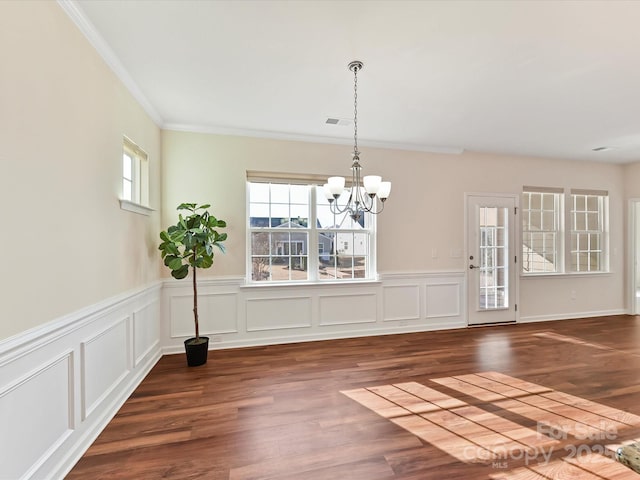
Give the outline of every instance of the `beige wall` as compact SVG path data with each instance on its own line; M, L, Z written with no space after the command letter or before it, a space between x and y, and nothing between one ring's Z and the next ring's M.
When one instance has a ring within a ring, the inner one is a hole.
M624 171L625 193L627 198L640 199L640 162L628 164L623 167Z
M122 136L127 135L148 152L150 159L151 207L160 208L160 132L55 1L5 1L0 3L0 173L3 181L0 189L1 221L0 250L2 254L0 339L6 338L105 299L149 283L159 278L156 238L160 213L147 217L121 210L119 204L122 149Z
M467 265L463 257L452 258L451 250L464 250L464 192L521 193L523 185L605 189L610 192L611 274L602 276L522 279L520 310L522 317L532 317L617 310L624 308L623 221L623 167L616 165L469 153L458 155L433 154L363 147L362 162L366 172L381 174L393 182L392 193L385 211L378 219L378 273L403 272L464 271ZM213 204L215 214L229 222L228 254L217 257L215 267L204 275L244 275L246 252L245 188L246 170L347 175L350 162L350 147L333 145L167 131L163 131L163 226L175 220L175 206L182 202L207 202ZM438 258L431 258L434 248Z

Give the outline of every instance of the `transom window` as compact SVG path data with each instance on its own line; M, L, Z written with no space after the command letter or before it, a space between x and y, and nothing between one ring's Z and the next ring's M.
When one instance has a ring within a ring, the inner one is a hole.
M289 282L334 281L369 279L374 277L372 250L375 235L372 216L367 214L362 216L358 223L347 216L333 214L323 193L321 184L312 180L290 179L254 179L249 175L248 188L248 216L249 248L247 276L251 282ZM341 206L348 200L348 189L338 200Z
M607 272L608 268L608 248L607 227L608 195L607 191L574 189L565 192L563 188L533 187L523 187L522 222L522 270L524 274L559 273Z

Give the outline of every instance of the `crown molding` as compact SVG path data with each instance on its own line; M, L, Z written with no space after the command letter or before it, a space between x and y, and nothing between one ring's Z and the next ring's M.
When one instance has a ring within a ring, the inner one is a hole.
M98 32L93 24L85 15L75 0L57 0L58 4L69 17L82 33L115 74L122 82L132 95L154 122L157 126L162 127L164 122L161 116L147 98L116 55L104 39Z
M352 145L352 139L346 138L290 133L285 132L245 129L228 127L195 125L167 123L161 127L165 130L184 132L249 137L282 140L343 145ZM395 142L376 141L364 139L358 141L359 145L374 148L425 152L429 153L452 154L461 154L466 150L458 147L447 147Z

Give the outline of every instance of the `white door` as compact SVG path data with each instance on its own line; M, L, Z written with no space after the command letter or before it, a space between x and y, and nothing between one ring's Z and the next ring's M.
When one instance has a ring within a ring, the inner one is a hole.
M516 298L518 255L515 246L515 233L517 213L516 206L517 196L485 196L468 194L466 198L467 236L467 308L469 325L476 325L515 322L517 309Z

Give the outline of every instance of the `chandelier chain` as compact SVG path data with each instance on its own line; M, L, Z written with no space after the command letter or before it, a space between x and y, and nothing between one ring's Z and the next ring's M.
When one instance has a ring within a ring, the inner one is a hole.
M357 136L358 132L357 115L357 76L358 68L357 66L353 68L354 74L354 154L357 155L359 154L358 149L358 145Z

